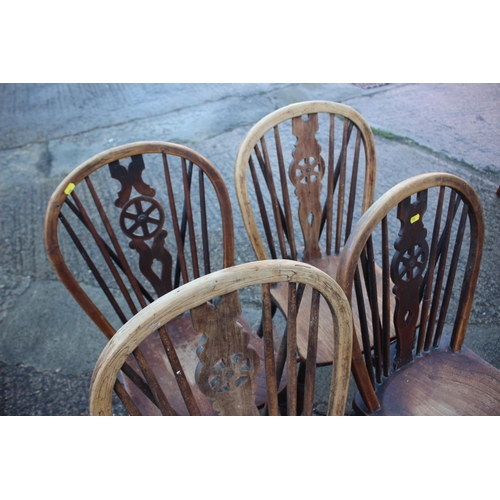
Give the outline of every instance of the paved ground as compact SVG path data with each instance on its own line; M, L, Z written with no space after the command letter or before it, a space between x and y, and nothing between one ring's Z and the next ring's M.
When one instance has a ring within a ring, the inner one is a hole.
M88 385L93 366L104 343L104 338L82 312L57 279L46 257L43 242L43 218L48 198L65 174L94 154L112 146L139 140L164 140L188 145L209 158L222 173L233 197L232 175L234 158L239 144L251 125L271 111L287 104L304 100L321 99L343 102L356 108L374 129L378 155L377 196L401 180L418 173L430 171L453 172L469 181L478 192L483 204L486 218L486 247L467 344L500 369L500 276L497 263L500 259L500 198L495 195L500 182L500 84L390 84L379 86L344 84L256 84L80 85L72 84L10 85L2 84L0 92L0 415L87 415ZM253 256L237 213L235 213L238 262ZM326 380L329 374L324 371L319 374Z

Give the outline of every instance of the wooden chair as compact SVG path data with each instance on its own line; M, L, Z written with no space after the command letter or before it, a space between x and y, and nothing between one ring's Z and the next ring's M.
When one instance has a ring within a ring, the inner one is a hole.
M500 415L500 372L463 345L480 268L484 239L484 224L482 208L477 195L468 183L456 176L444 173L431 173L412 177L391 189L372 205L355 226L342 252L338 265L337 280L351 302L359 304L362 344L354 335L352 369L359 391L354 400L354 409L358 414L382 415ZM376 263L382 270L383 282L381 295L375 271ZM365 320L376 326L373 333L374 344L372 349ZM389 307L391 297L395 298L396 306L393 314ZM396 337L392 342L390 328L395 329Z
M376 158L373 134L361 115L349 106L328 101L313 101L293 104L272 112L252 127L239 147L235 164L235 179L236 193L244 224L257 259L284 258L308 262L335 278L339 255L355 221L373 203L375 184ZM329 325L320 325L318 365L332 362L332 345L328 333ZM272 292L277 307L286 315L287 298L282 286L274 286ZM303 360L306 355L306 343L299 334L299 352ZM307 324L308 316L306 310L298 322Z
M284 366L282 352L275 356L273 344L273 331L269 285L273 283L285 283L289 297L288 323L282 339L289 360L296 357L296 314L304 301L303 288L312 288L311 319L308 331L308 355L306 363L306 379L303 414L312 415L315 378L319 307L319 298L323 297L328 305L334 354L328 411L329 415L344 415L349 380L352 343L352 323L350 307L346 297L332 278L310 265L287 260L251 262L214 272L185 284L161 297L138 313L121 328L106 346L97 362L91 382L90 411L91 415L112 415L112 395L117 379L126 378L120 371L126 361L142 344L175 319L189 311L199 344L197 366L184 367L187 378L200 395L200 414L210 414L210 409L221 415L279 415L278 389ZM265 353L262 365L252 340L239 324L242 309L237 291L262 284L263 345ZM297 394L297 363L286 363L287 379L287 415L296 415L298 411ZM263 368L266 376L266 399L264 408L259 411L255 395L258 388L257 372ZM141 411L123 397L131 414L138 415ZM160 411L151 403L147 414L156 414ZM159 342L157 355L167 356Z
M109 340L118 328L153 300L202 275L234 264L234 234L231 204L223 179L211 163L199 154L184 146L162 142L138 142L117 147L99 154L80 165L61 182L49 201L45 222L45 238L48 255L60 279L81 307ZM196 341L185 334L184 319L180 318L169 325L169 333L159 335L169 352L168 374L154 373L154 345L136 351L134 363L123 368L133 382L168 414L171 410L160 390L161 376L180 388L179 400L173 403L177 413L197 412L195 400L181 366L187 343ZM138 364L147 379L137 378L134 364Z

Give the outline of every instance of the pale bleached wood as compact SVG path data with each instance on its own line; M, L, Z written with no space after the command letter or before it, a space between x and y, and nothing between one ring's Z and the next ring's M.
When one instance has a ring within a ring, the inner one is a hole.
M246 135L238 150L234 170L234 177L236 193L244 224L256 256L260 260L269 258L264 244L259 235L247 186L247 175L249 159L253 149L263 135L277 125L285 121L299 116L316 113L330 113L346 117L354 123L360 130L365 149L366 170L362 204L362 214L370 206L374 198L376 167L376 154L373 133L363 117L351 107L343 104L327 101L308 101L288 105L269 114L254 125Z
M321 271L307 264L285 260L273 260L248 263L218 271L190 282L161 297L142 310L117 332L106 346L98 360L93 375L91 385L90 410L92 415L112 415L112 393L114 384L121 367L127 358L140 343L159 328L187 310L200 306L213 298L233 292L248 286L291 281L311 286L319 290L329 304L333 319L334 355L328 413L332 415L344 415L350 371L350 364L352 345L352 316L350 307L343 292L333 279Z

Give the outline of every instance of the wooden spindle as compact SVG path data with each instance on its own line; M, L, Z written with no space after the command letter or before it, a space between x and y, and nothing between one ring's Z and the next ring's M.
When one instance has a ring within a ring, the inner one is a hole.
M316 364L318 345L319 306L321 294L317 289L313 288L311 298L310 314L309 329L305 375L304 405L303 414L307 416L312 415L314 398L314 392L316 372Z
M416 350L416 355L421 355L423 351L428 330L428 325L430 298L432 291L432 287L434 280L435 268L438 252L438 245L440 233L443 206L445 190L444 186L441 186L439 194L435 217L429 257L429 263L425 277L421 311L419 324L420 324Z
M202 241L204 261L204 268L205 276L211 272L211 267L210 254L208 232L208 222L206 204L205 181L203 172L200 168L199 173L199 191L200 207L200 211L202 234Z
M121 291L133 315L136 314L138 310L123 281L112 261L102 242L102 240L98 235L97 231L75 191L72 191L71 195L75 203L95 241L106 263Z
M345 190L347 156L347 149L349 138L348 130L350 122L346 118L344 121L343 138L341 150L340 154L341 164L339 178L339 183L337 191L337 220L336 225L335 248L335 253L339 254L341 243L341 236L344 212Z
M184 252L184 246L180 229L178 219L173 188L170 173L167 156L166 154L162 154L166 184L169 199L169 203L172 217L172 223L178 250L179 264L180 264L181 272L184 283L187 283L189 280Z
M281 187L285 214L284 227L286 236L290 246L291 256L293 260L297 260L297 254L293 224L293 218L291 208L288 186L288 177L285 168L281 143L278 126L274 126L274 131L277 154Z
M186 161L183 157L181 160L182 164L185 210L189 235L191 255L191 258L193 266L193 275L194 279L200 277L198 257L196 242L193 216L191 202L191 190L190 188L191 180L188 176Z
M382 315L382 320L383 324L382 329L383 334L382 338L383 360L383 372L384 376L388 377L391 369L391 357L390 353L391 343L391 327L392 323L391 312L391 297L392 293L391 289L390 270L388 225L387 216L382 219L381 227L382 231L382 291L383 301L382 306L383 310Z
M446 283L443 302L442 301L436 332L433 343L434 347L438 347L441 337L447 314L451 297L452 287L453 289L461 249L468 216L468 205L464 203L453 249L452 259L451 260Z
M286 332L287 334L287 356L288 362L287 369L287 413L292 416L297 414L297 365L296 361L297 349L297 333L296 324L298 307L297 303L296 284L291 282L288 285L288 303L287 326Z
M439 264L433 291L433 297L432 301L424 346L424 350L427 351L430 349L434 334L435 324L438 312L446 266L453 221L455 213L455 199L456 195L455 191L451 191L448 204L447 217L445 224L438 246L438 252Z
M327 169L328 173L327 196L325 206L326 211L325 215L327 227L326 242L326 254L331 256L332 250L333 226L333 205L334 183L334 152L335 130L335 114L329 114L329 139L328 160Z
M355 149L354 156L352 173L351 178L350 190L346 220L346 227L345 232L344 243L346 242L351 232L353 222L355 205L356 195L357 180L358 176L359 164L360 147L361 141L361 132L357 129L357 134L355 144Z
M367 314L365 306L365 295L363 291L363 286L361 280L359 265L356 269L354 279L354 285L359 318L363 351L363 355L372 386L375 384L375 379L373 371L373 365L371 349L371 342L369 334L367 318Z
M282 258L287 258L287 253L284 234L284 222L285 218L279 200L274 182L274 179L265 138L263 136L260 141L262 151L262 155L261 155L258 147L255 148L264 176L270 193L277 234Z
M367 253L366 272L366 279L368 295L368 298L371 310L371 315L373 342L373 350L376 381L380 383L382 380L382 357L381 323L379 315L379 311L377 287L377 281L375 267L375 262L372 237L371 235L366 244Z
M131 285L142 308L146 306L146 301L141 292L137 282L130 268L130 267L113 229L105 212L91 180L90 177L86 177L85 180L99 214L118 257L122 263L127 277Z
M256 196L263 225L268 245L272 259L276 259L277 255L268 215L267 212L257 174L252 157L250 155L249 162L249 166L255 191Z
M262 284L262 295L264 342L264 357L266 376L267 400L267 410L270 416L276 416L279 414L278 407L278 396L276 382L276 371L274 353L273 331L271 311L271 297L269 284Z

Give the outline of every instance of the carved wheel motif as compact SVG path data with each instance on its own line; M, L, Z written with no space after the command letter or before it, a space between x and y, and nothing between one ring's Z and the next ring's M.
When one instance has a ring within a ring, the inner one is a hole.
M394 245L396 251L393 256L393 260L391 264L391 278L394 284L393 292L396 299L396 304L394 312L394 324L398 340L396 362L396 369L413 360L412 348L420 311L421 292L424 279L424 274L428 261L429 247L426 239L427 231L423 223L423 216L427 208L427 191L418 193L416 202L412 203L410 197L402 201L398 206L397 218L401 221L401 225L397 240Z
M137 238L145 240L152 238L162 229L164 221L164 214L161 205L154 199L141 196L132 199L124 206L120 215L120 226L124 233L130 238Z
M422 273L425 269L427 261L427 256L428 246L424 240L425 245L423 247L417 244L409 248L403 253L399 253L395 262L396 275L393 278L396 283L403 281L411 281Z
M224 358L219 360L216 364L213 365L207 374L208 383L211 389L212 397L217 393L222 393L229 392L241 386L249 379L251 364L250 358L240 353L232 355L228 359Z
M292 118L292 133L298 138L292 155L294 159L290 164L288 173L290 180L296 188L294 193L298 196L299 206L298 215L304 239L305 250L303 259L307 261L321 257L321 252L319 246L319 240L321 228L321 221L322 207L320 201L320 197L322 186L321 181L325 172L325 164L321 154L321 146L316 137L319 127L317 114L310 114L306 118L301 116Z
M309 156L303 159L298 163L294 162L293 167L295 171L295 175L294 184L308 184L316 182L321 180L324 174L324 164L321 159L319 160L314 157Z
M206 303L191 310L191 315L194 327L197 332L203 333L197 353L199 360L195 373L195 380L200 391L211 400L214 408L222 415L258 415L258 410L255 403L256 379L260 363L258 352L249 343L249 335L243 328L237 318L242 313L237 291L223 295L215 307L212 303Z

